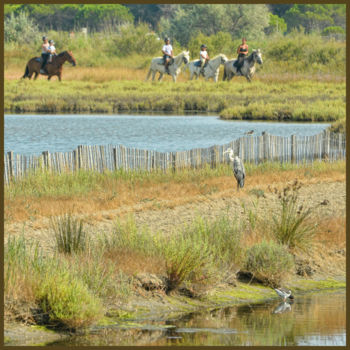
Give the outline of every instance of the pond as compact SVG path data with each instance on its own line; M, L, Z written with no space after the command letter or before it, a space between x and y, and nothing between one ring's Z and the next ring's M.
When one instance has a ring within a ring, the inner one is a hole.
M44 151L55 152L70 152L80 145L116 145L121 144L128 147L166 152L187 150L197 148L205 148L215 145L222 145L243 136L247 132L254 130L254 135L260 135L264 131L273 135L288 136L295 134L301 136L315 135L327 128L330 124L320 123L289 123L269 122L225 121L215 116L209 116L187 115L183 116L166 115L5 115L5 152L12 151L19 154L28 155L40 154Z
M92 346L141 345L145 346L168 345L184 345L191 346L195 345L222 346L263 346L267 345L286 346L304 345L313 346L346 346L346 310L345 290L332 292L325 292L296 296L292 304L284 303L280 300L270 300L263 303L230 307L185 315L178 319L169 319L165 321L154 320L150 322L133 320L128 327L119 325L96 328L90 334L83 336L73 336L66 340L48 345L73 346Z

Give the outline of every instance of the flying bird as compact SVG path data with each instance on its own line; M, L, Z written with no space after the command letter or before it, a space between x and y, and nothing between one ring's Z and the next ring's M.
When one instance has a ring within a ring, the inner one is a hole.
M283 288L274 288L274 289L278 295L279 296L280 296L285 302L287 298L294 299L294 296L292 294L291 290L290 290Z
M244 165L242 161L238 156L234 156L234 152L233 152L232 148L229 148L222 154L229 153L229 157L231 161L232 163L233 161L233 172L235 177L237 181L237 191L244 186L245 178L246 175Z
M247 135L252 135L254 132L254 130L251 130L245 133Z

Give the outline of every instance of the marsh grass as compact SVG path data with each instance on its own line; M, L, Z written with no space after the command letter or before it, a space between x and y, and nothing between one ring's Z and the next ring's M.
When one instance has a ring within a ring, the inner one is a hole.
M272 232L276 240L280 243L292 249L297 248L304 250L309 250L315 230L315 225L310 223L308 220L312 211L312 208L305 208L299 201L298 194L302 185L297 179L293 183L283 188L280 192L276 188L274 192L277 195L280 203L280 211L276 214L272 216L273 223L272 224Z
M57 251L61 253L71 254L76 253L85 249L86 245L87 235L83 228L83 221L75 217L70 213L67 213L61 216L50 218L50 225L54 235L56 246Z
M50 326L72 329L88 326L103 316L104 309L101 302L95 296L93 291L89 290L83 281L74 274L75 265L70 265L58 256L47 256L38 245L26 240L23 235L19 237L9 236L5 245L4 258L5 283L4 290L7 308L17 319L34 321L30 308L24 308L22 304L41 310L40 312L47 315Z

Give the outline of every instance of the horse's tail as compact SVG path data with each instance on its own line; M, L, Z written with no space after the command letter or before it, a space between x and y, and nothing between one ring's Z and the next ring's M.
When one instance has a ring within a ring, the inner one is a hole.
M26 67L25 72L22 78L22 79L28 77L29 73L29 68L27 63Z

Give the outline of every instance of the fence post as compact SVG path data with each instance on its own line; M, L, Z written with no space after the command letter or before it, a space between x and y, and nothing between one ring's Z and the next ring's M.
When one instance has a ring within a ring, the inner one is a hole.
M49 166L48 163L48 159L49 155L48 157L49 152L48 151L44 151L42 152L43 160L43 165L46 170L48 170Z
M329 160L330 142L330 134L329 130L325 130L323 134L323 143L322 141L323 146L322 155L322 159L326 161Z
M297 139L296 135L291 135L291 161L292 163L296 163L297 151Z
M268 160L268 156L269 156L268 152L269 148L268 142L269 138L267 133L264 133L263 138L263 159L264 161Z
M10 151L6 154L8 155L8 159L9 175L9 180L13 179L14 171L13 157L13 153L14 152Z

